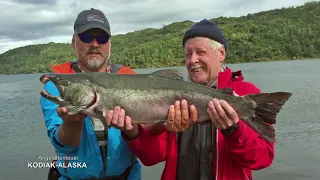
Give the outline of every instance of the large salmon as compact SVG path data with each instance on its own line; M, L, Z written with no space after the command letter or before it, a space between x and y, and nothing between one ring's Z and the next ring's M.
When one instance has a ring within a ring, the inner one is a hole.
M169 108L176 100L186 99L189 105L194 104L198 111L198 122L203 122L209 120L207 113L208 102L213 98L221 99L227 101L236 111L240 119L246 123L264 138L269 141L275 141L275 134L274 129L271 125L276 123L276 116L286 101L290 98L292 94L288 92L280 92L256 94L237 97L225 92L227 90L218 90L202 85L185 81L182 74L179 70L171 69L160 70L150 74L120 74L98 73L57 74L47 74L40 77L41 82L45 83L49 80L55 84L60 93L60 97L55 97L50 95L44 89L41 93L42 96L60 105L66 106L70 114L74 114L80 112L96 118L100 119L106 128L105 117L107 111L119 106L125 110L127 115L131 117L133 123L151 123L166 122Z

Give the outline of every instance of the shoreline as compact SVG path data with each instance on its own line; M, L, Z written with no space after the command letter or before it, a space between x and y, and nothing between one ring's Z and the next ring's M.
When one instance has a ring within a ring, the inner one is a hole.
M225 63L225 65L229 65L244 64L249 64L262 63L279 62L297 61L304 61L309 60L313 61L320 60L320 57L316 58L312 58L294 59L290 59L272 60L258 61L242 62L228 62L228 60L227 58L226 61L227 62L229 63ZM28 73L10 74L0 74L0 76L18 75L30 75L35 74L52 73L50 72L37 72L33 73ZM134 70L137 69L152 69L167 68L180 67L184 67L184 64L179 65L181 66L167 66L157 67L139 68L134 68Z

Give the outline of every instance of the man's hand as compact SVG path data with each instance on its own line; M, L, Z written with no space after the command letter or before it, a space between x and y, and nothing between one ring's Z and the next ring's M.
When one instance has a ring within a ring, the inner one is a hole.
M57 111L58 115L62 118L64 122L69 123L82 123L86 115L85 114L81 114L69 115L67 109L65 108L67 107L59 106L56 111Z
M117 106L112 110L108 111L107 115L105 120L106 120L107 125L110 126L114 127L120 130L127 135L130 139L134 139L139 133L138 127L136 124L134 125L131 124L131 119L130 117L125 115L125 110L120 108L121 107Z
M197 111L194 105L191 105L188 109L188 105L186 100L182 100L180 103L180 101L176 101L174 105L171 105L169 109L167 121L165 123L161 122L154 124L146 124L141 126L148 131L150 133L155 135L160 134L167 130L167 131L176 132L181 132L186 130L189 128L197 121L198 117Z
M180 103L180 101L176 101L175 104L170 106L168 116L167 122L165 123L164 124L166 130L174 132L182 132L190 128L198 119L198 113L194 105L191 105L188 109L188 105L186 100L182 100Z
M225 101L223 100L219 100L215 98L210 101L209 100L207 112L215 128L223 130L228 128L238 123L239 119L238 115L237 114L233 108ZM234 91L233 94L234 96L238 96Z
M64 107L61 106L56 109L57 113L63 121L62 125L60 127L58 132L60 140L65 144L69 146L76 147L80 144L82 137L82 132L84 121L84 119L86 115L82 114L69 115L67 109Z

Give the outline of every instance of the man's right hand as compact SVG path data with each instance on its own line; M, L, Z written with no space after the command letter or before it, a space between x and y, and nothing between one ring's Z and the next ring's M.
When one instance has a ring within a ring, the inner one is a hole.
M84 119L86 115L85 114L81 114L69 115L67 110L66 107L60 106L57 109L57 111L58 115L62 118L64 122L69 123L73 123L82 122Z
M198 117L198 113L194 105L191 105L189 108L186 100L182 100L181 102L176 100L175 104L170 106L168 114L168 118L166 122L164 123L160 122L156 124L149 124L143 125L143 128L147 130L152 134L156 134L155 135L163 133L165 130L173 132L182 132L190 128L193 124L197 122Z
M61 106L57 108L57 112L59 116L63 119L63 122L59 129L59 132L58 132L61 142L67 145L72 147L76 147L80 144L82 137L82 132L84 121L84 119L86 115L82 114L69 115L67 109L64 107Z
M167 122L165 123L164 124L166 130L174 132L182 132L190 128L196 122L198 118L198 114L196 109L194 105L191 105L188 109L188 105L186 100L182 100L180 103L180 101L176 101L174 105L171 105L169 110Z

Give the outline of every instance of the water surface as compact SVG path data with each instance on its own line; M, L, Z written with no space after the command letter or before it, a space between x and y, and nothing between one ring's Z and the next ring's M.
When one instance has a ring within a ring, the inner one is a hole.
M319 94L320 80L320 60L303 60L299 61L289 61L258 63L238 64L228 65L234 70L242 69L245 80L255 83L263 92L286 91L293 92L293 95L281 111L277 118L276 131L277 141L275 149L275 159L271 167L255 172L254 173L254 179L269 180L287 179L294 180L316 180L320 179L320 126L319 122L320 118L319 104L320 98ZM33 180L34 179L45 179L47 176L48 169L27 169L27 162L38 161L38 156L47 156L54 155L54 151L47 136L43 119L39 104L39 99L40 91L43 87L39 80L40 74L33 74L29 75L0 75L0 112L1 116L0 137L0 179L8 180L15 179ZM143 172L143 179L160 179L163 167L163 163L152 167L144 167ZM136 69L140 73L148 73L158 69Z

